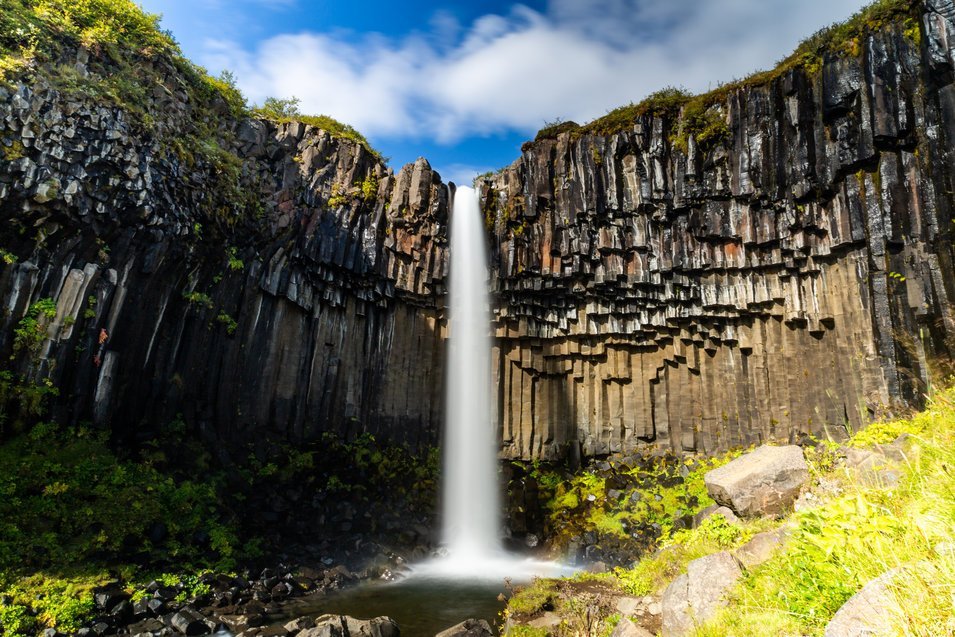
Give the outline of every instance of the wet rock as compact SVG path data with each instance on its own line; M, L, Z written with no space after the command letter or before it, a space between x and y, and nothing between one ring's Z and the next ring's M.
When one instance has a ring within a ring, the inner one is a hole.
M436 634L435 637L493 637L494 633L486 620L468 619L460 623Z
M398 637L399 631L397 623L386 617L378 617L368 620L360 620L348 616L334 615L324 615L315 619L315 626L301 631L297 637Z
M151 633L157 633L163 629L165 625L162 621L156 618L151 618L131 624L127 628L130 634Z
M204 616L197 611L188 606L183 608L178 612L171 615L168 621L169 626L178 632L189 637L206 634L212 631L214 627Z
M303 630L315 627L315 620L311 617L301 617L288 622L283 627L290 633L296 633Z
M709 495L718 503L731 508L738 514L745 517L764 515L778 515L790 508L808 479L808 468L801 448L794 446L763 446L705 474L704 481Z

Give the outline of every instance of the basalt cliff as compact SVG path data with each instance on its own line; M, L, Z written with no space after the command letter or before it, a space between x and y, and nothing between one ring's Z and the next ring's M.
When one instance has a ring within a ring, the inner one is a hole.
M918 403L955 349L952 213L955 167L955 2L931 0L912 8L912 22L891 22L859 34L852 47L720 91L699 114L718 135L687 127L688 109L646 110L615 130L568 127L527 144L516 163L479 183L491 250L495 410L505 457L554 459L650 449L708 452L770 439L795 440L807 434L838 433L893 410ZM68 47L55 62L71 83L35 76L0 88L0 257L0 353L20 378L50 381L56 418L110 426L119 437L135 438L178 416L208 439L227 443L271 436L295 442L364 432L419 448L437 443L442 417L444 352L446 335L447 224L453 192L423 159L394 173L363 145L300 122L275 123L234 113L220 97L200 101L179 67L156 58L139 60L157 80L146 95L148 120L81 89L110 66L93 52ZM24 343L17 330L32 314L46 329L41 343ZM56 312L36 308L40 299L52 299Z

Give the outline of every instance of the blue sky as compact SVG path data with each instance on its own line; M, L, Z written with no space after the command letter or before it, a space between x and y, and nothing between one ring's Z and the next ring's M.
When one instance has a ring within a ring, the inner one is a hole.
M214 73L230 68L250 101L261 102L266 96L299 97L304 112L330 115L359 129L397 168L424 155L445 179L467 184L476 173L505 166L520 155L520 145L547 122L570 119L583 123L670 84L698 92L770 66L790 52L801 39L827 24L847 18L865 3L861 0L549 0L522 3L482 2L250 0L139 0L148 12L163 14L162 26L174 34L186 55Z

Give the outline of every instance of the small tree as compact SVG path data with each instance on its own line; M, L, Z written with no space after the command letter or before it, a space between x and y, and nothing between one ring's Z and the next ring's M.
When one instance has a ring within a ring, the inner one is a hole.
M281 120L296 118L302 116L299 106L300 102L299 98L293 96L289 98L266 97L262 106L253 109L255 114L266 119Z

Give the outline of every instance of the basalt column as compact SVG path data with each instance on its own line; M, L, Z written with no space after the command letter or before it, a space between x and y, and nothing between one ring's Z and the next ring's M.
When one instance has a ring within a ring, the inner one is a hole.
M917 35L897 25L862 40L858 56L826 57L819 72L788 71L772 80L728 90L709 108L727 123L725 138L698 145L692 134L677 145L675 117L645 115L630 129L604 136L567 132L526 145L521 159L483 184L485 212L493 224L496 406L506 457L551 459L578 450L589 456L653 447L682 452L708 452L772 439L793 440L804 434L841 434L876 416L919 401L934 376L942 375L953 345L952 195L955 124L952 2L928 2Z

